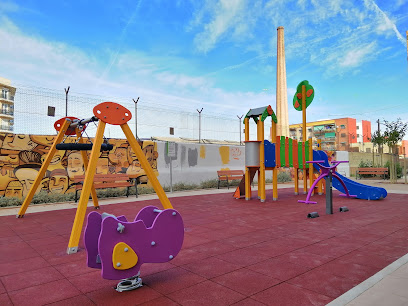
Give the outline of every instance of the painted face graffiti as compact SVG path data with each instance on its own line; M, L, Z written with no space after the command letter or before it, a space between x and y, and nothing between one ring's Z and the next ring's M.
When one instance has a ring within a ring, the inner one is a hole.
M84 175L84 166L80 152L71 152L68 156L68 162L67 169L68 175L71 180L73 180L74 176L80 175Z
M57 169L52 171L50 175L49 188L50 193L61 194L65 193L68 190L69 184L68 172L62 169Z

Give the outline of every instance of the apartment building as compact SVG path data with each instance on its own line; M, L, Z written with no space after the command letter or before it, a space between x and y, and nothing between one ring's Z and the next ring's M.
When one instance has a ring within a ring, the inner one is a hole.
M11 85L11 81L7 79L0 77L0 87L1 91L0 96L0 132L12 132L14 123L14 97L16 92L16 88Z
M371 133L371 122L364 120L358 122L353 118L341 118L337 119L323 120L313 122L309 122L306 124L307 132L307 138L313 138L313 147L317 149L317 140L320 139L322 148L323 150L332 151L351 151L372 152ZM302 136L302 123L298 124L289 125L289 131L290 137L299 141L303 141Z

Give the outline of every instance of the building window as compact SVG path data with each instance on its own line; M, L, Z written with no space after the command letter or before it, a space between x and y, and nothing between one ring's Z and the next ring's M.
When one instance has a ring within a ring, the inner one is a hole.
M8 96L9 90L5 88L4 89L3 87L2 92L1 98L6 99L8 99Z
M359 126L356 126L357 131L359 128Z
M342 132L341 137L346 137L346 135L347 134L343 133Z
M345 129L345 125L340 125L341 130L342 129Z
M357 134L357 138L360 137L360 134Z

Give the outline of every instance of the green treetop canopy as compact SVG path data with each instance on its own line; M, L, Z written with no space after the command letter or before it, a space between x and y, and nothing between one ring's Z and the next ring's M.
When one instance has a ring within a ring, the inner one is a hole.
M260 115L262 115L261 120L261 121L265 121L265 119L269 116L271 116L273 121L276 123L277 123L277 118L271 106L269 104L268 106L256 108L254 109L250 109L246 115L244 119L247 118L253 118L256 123L257 123Z

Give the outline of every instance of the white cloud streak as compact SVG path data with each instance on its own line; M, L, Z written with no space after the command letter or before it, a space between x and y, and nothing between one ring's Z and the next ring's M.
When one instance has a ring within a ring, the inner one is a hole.
M404 45L406 45L406 41L402 35L398 30L395 23L389 18L385 12L381 10L374 0L364 0L365 5L369 8L373 10L379 15L380 19L378 29L380 32L384 32L390 30L392 30L395 34L398 40Z

